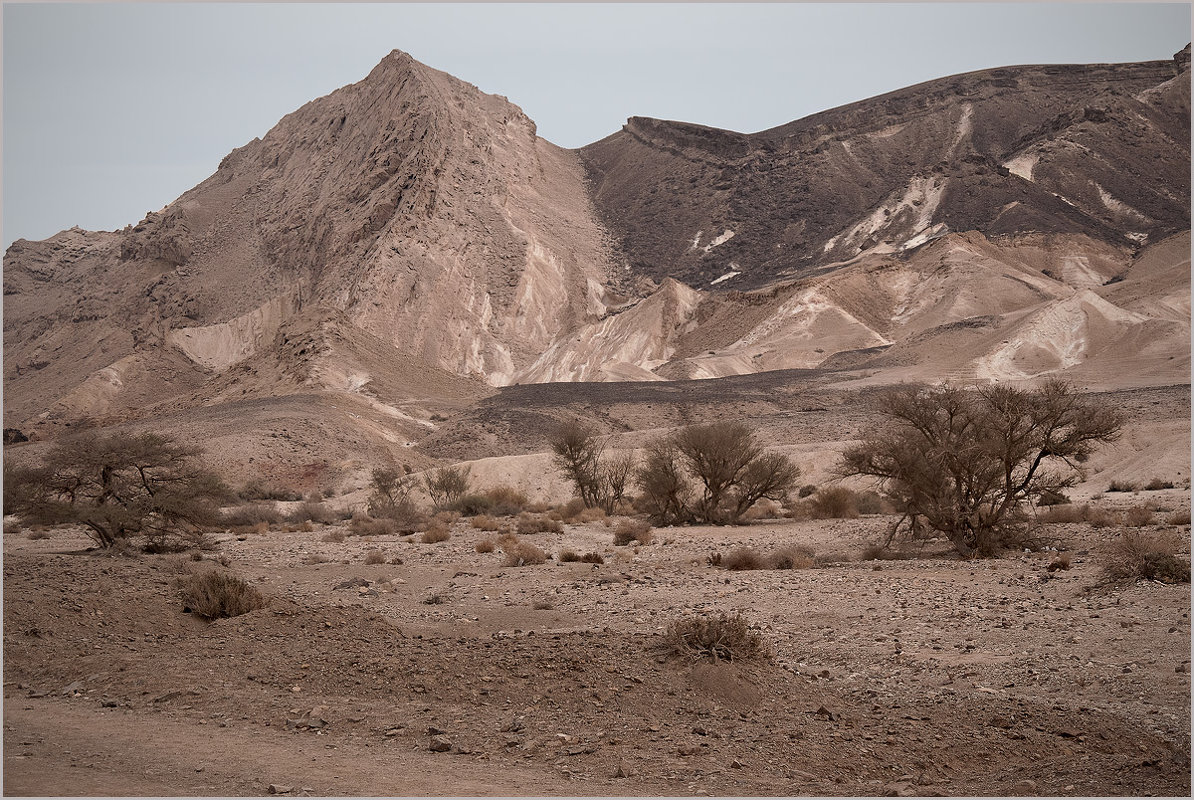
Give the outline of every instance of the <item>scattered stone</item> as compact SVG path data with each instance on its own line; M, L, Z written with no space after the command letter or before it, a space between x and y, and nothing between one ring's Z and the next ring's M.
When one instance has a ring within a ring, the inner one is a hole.
M82 682L78 681L74 681L61 690L61 695L66 696L75 697L80 696L84 693L85 688Z
M344 581L336 585L334 589L338 590L343 589L353 589L372 586L372 582L366 579L359 577L354 577L354 578Z
M285 725L287 730L322 730L328 727L330 723L322 716L320 708L314 708L296 717L286 719Z
M624 762L620 762L614 772L612 777L617 778L628 778L632 774L629 766Z
M428 735L433 736L442 735L447 732L434 726L428 726Z
M735 759L731 762L730 767L734 769L742 769L746 766L745 763L737 759Z
M1014 720L999 716L994 716L988 720L988 725L994 727L1005 729L1011 729L1014 725Z
M429 749L433 752L450 752L453 746L451 741L447 738L441 735L432 736L429 746Z
M293 787L289 786L274 784L269 784L267 791L269 795L288 794L293 791Z

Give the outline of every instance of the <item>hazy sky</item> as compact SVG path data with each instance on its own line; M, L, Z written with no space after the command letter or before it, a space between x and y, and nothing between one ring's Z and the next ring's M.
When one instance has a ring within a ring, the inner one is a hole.
M572 4L240 3L5 4L3 11L3 246L18 238L42 239L72 225L109 231L134 223L210 175L227 152L267 132L286 112L363 77L392 49L405 50L424 63L511 99L537 122L540 135L564 147L579 147L616 131L633 114L752 132L918 82L972 70L1025 63L1094 63L1167 59L1190 40L1190 4L958 3L888 4Z

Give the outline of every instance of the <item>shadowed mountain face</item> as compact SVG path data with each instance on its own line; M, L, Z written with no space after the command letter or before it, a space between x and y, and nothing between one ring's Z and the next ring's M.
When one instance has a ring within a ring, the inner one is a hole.
M1028 233L1077 233L1116 246L1129 248L1189 228L1189 48L1170 61L1125 65L1015 67L972 73L929 82L749 135L679 123L633 117L621 131L581 150L603 222L615 233L632 268L659 281L669 276L695 288L722 287L752 289L866 253L902 253L948 232L978 231L990 238Z
M817 370L818 380L1019 380L1057 373L1101 385L1188 383L1189 366L1189 47L1170 62L1084 67L1015 67L941 79L750 135L635 117L622 131L575 152L537 138L534 123L512 104L393 51L363 80L307 104L223 160L215 174L164 209L119 232L65 231L42 242L17 241L4 256L5 425L44 438L86 417L107 424L149 421L286 468L318 451L307 472L378 449L419 463L417 443L436 430L438 420L508 384L562 381L648 381L735 376L777 370Z

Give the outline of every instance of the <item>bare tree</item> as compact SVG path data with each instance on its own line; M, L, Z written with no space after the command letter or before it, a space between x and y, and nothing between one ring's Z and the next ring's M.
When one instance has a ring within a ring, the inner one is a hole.
M738 422L720 422L686 427L648 447L646 462L637 475L639 487L653 516L662 524L677 521L694 521L712 523L736 523L749 507L759 499L783 500L799 478L799 469L781 454L765 452L748 426ZM693 481L699 483L699 492L693 488Z
M431 499L433 506L438 509L451 507L469 491L471 466L446 466L425 473L423 477L423 484Z
M1097 444L1117 439L1125 418L1104 404L1086 398L1062 381L1050 381L1033 390L995 385L967 391L956 387L928 390L905 387L884 392L874 405L886 422L844 453L840 474L872 476L881 480L904 513L889 534L893 539L905 522L913 536L921 531L921 522L946 535L963 556L994 554L1018 532L1024 506L1075 484L1083 477L1081 467Z
M109 548L136 535L145 536L147 549L165 549L168 536L183 535L197 541L204 527L216 524L218 503L231 495L227 488L198 462L198 451L155 434L101 433L92 430L59 442L48 452L42 465L5 469L5 513L20 513L27 521L39 524L82 524L100 547Z
M409 523L418 520L421 516L414 502L410 496L413 486L405 471L394 467L378 467L371 472L371 483L372 491L367 502L367 509L371 517L393 519L403 523Z
M560 468L573 483L577 495L587 507L598 507L612 514L624 494L626 486L633 472L634 460L633 455L605 456L605 444L585 425L575 421L560 426L550 440L556 466Z

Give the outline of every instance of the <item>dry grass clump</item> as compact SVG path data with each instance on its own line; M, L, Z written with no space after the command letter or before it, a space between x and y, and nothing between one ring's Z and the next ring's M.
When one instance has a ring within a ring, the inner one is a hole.
M306 501L289 512L286 516L286 520L291 523L314 522L321 524L330 524L339 520L339 515L321 502Z
M1143 527L1151 525L1154 520L1154 513L1151 509L1139 505L1135 505L1125 510L1122 514L1122 518L1123 524L1127 527Z
M181 598L184 605L184 612L193 613L207 619L227 618L241 615L265 606L265 598L257 589L238 577L214 570L203 572L180 579Z
M372 536L393 535L399 533L400 529L397 521L391 518L375 518L357 514L352 517L349 526L350 534L357 536Z
M317 553L309 553L304 559L304 563L308 565L313 565L329 563L333 560L331 557Z
M765 569L766 559L756 550L750 547L740 547L730 551L727 555L723 556L716 554L716 558L711 558L710 562L725 569L736 571Z
M1187 526L1191 524L1191 514L1189 510L1180 510L1175 512L1168 517L1167 522L1169 525L1180 526Z
M497 531L501 528L501 524L499 520L493 516L488 514L480 514L471 518L470 525L475 529L486 531Z
M1103 509L1089 508L1085 515L1086 520L1091 526L1096 528L1115 527L1121 525L1121 520L1119 515L1109 510Z
M554 603L546 600L541 600L533 602L532 608L535 610L551 610L555 608Z
M341 530L337 529L328 532L323 536L321 540L328 543L341 543L345 541L347 535Z
M496 545L493 539L488 538L480 540L476 543L474 548L477 553L490 553L494 552Z
M545 563L547 559L546 553L542 550L527 542L522 541L512 534L502 538L499 544L505 556L501 565L508 567L519 567L529 565L536 565Z
M557 554L556 559L561 563L568 563L580 561L580 555L570 549L563 549Z
M722 614L711 617L687 617L673 621L668 627L665 636L665 644L672 652L697 658L708 658L714 661L745 660L770 657L770 648L760 635L749 630L748 622L738 613L730 615Z
M603 509L596 507L586 507L584 501L579 498L575 498L562 505L557 507L556 511L561 519L571 524L581 524L603 520L607 515Z
M593 552L584 554L580 559L581 563L598 564L604 564L604 558L599 553Z
M1116 541L1104 548L1104 572L1110 580L1142 578L1169 583L1190 583L1190 564L1176 555L1183 547L1179 537L1171 531L1144 532L1124 531Z
M768 555L766 562L768 568L777 570L806 569L814 567L814 551L810 547L799 545L786 545Z
M624 546L634 542L640 545L645 545L651 543L653 536L653 528L647 521L638 519L625 519L618 524L614 531L614 545L619 546Z
M748 521L764 519L779 519L782 513L782 508L779 503L769 499L764 498L759 500L753 505L743 514L741 519Z
M51 534L46 528L38 527L29 530L26 534L26 538L30 540L44 540L50 538Z
M1051 505L1037 516L1038 521L1049 523L1080 523L1088 520L1091 509L1088 505L1063 504L1065 505Z
M437 520L431 522L419 538L420 543L433 544L449 540L451 537L447 524Z
M283 516L272 503L251 503L224 509L221 513L221 522L230 527L248 528L263 523L267 525L281 523Z
M364 562L367 565L378 565L386 563L386 558L383 552L379 550L371 550L365 553Z
M517 533L524 535L548 532L557 533L563 533L563 527L562 523L543 514L534 514L527 512L523 512L518 515L517 522Z
M860 514L858 506L858 498L855 492L847 487L836 486L819 489L806 503L807 509L813 519L831 519L857 518Z
M237 494L240 499L247 500L292 501L303 500L302 494L297 491L268 485L259 480L254 480L244 484Z
M1154 478L1143 488L1147 491L1155 491L1174 488L1175 484L1171 481L1166 481L1159 478Z
M830 551L832 552L816 554L813 559L813 566L818 567L824 567L835 564L850 562L855 560L853 554L843 551Z
M1124 480L1113 480L1106 491L1109 493L1114 492L1137 492L1140 488L1138 484Z

